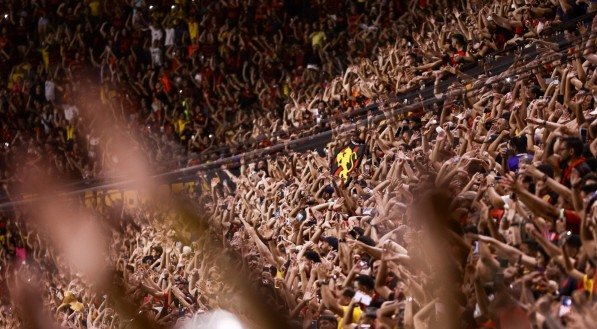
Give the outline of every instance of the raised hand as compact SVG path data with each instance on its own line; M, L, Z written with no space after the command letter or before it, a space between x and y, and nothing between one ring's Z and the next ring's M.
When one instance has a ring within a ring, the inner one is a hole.
M510 174L506 174L502 179L501 182L504 186L508 187L514 191L520 191L524 189L524 188L521 184L515 177Z

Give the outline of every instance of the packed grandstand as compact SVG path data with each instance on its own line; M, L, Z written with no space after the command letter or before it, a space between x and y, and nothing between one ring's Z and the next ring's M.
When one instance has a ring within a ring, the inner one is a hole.
M586 0L382 0L160 0L9 0L0 2L0 192L0 325L4 328L297 328L310 329L487 328L597 328L597 173L597 53L597 2Z

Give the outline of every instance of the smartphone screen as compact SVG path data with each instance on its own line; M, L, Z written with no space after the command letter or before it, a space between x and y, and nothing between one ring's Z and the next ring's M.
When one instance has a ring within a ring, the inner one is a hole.
M561 317L569 313L570 311L572 302L570 297L566 296L565 295L562 299L558 314L559 314L559 317Z
M372 300L372 298L366 294L360 291L357 291L352 299L356 302L360 303L364 305L369 306Z

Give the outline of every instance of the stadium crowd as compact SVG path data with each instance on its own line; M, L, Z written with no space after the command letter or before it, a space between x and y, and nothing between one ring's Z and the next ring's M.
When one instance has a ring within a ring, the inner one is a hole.
M92 128L98 111L122 120L118 128L134 136L159 172L192 160L206 160L291 140L321 129L334 129L333 142L320 152L286 153L254 161L243 161L239 172L223 167L216 177L203 174L187 197L207 209L212 234L227 254L238 254L241 268L251 272L252 286L271 297L273 309L282 311L297 328L597 328L595 293L597 246L596 106L595 101L597 20L584 20L564 32L568 45L563 48L542 38L544 30L596 10L590 1L472 1L462 6L445 1L378 2L302 1L179 1L162 3L93 1L9 1L2 24L3 46L2 128L4 189L9 196L28 167L47 162L47 174L72 179L102 178L105 161L118 161L110 153L110 135ZM106 258L127 295L139 308L140 314L168 326L179 325L195 315L221 306L242 313L227 298L238 288L226 281L216 259L226 256L205 249L206 239L169 220L181 215L147 204L131 208L99 204L90 210L109 234L110 245ZM5 249L1 249L3 302L0 324L14 328L29 320L12 300L14 282L39 282L44 293L38 306L64 327L126 327L131 319L118 313L110 295L104 297L52 249L51 239L27 223L28 212L19 209L6 215L0 228ZM459 70L466 63L481 64L508 45L536 45L540 57L531 61L518 56L514 64L501 75L469 76ZM403 105L385 102L391 96L409 93L431 82L436 87L434 99L411 105L409 114L394 112ZM383 121L368 117L368 124L353 126L340 116L370 104L378 104ZM349 146L358 161L335 154ZM440 87L446 77L459 78L444 92ZM330 172L330 162L339 170Z

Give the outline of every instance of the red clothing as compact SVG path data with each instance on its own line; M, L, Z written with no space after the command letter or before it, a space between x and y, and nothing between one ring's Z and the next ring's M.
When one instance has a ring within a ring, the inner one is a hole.
M479 327L480 328L497 328L496 323L491 320L489 320L485 322L480 324Z
M580 216L575 212L571 210L564 210L563 215L565 222L566 231L567 230L572 232L572 233L577 235L580 234L581 220Z
M579 157L579 158L569 161L567 166L566 167L563 172L563 174L560 180L560 183L565 185L568 186L570 185L570 177L573 169L581 164L586 162L586 158L582 157Z
M171 68L174 72L175 71L182 66L181 65L180 61L178 57L174 57L171 62Z
M163 74L161 78L161 80L164 90L166 93L170 93L172 89L172 87L169 78L167 74Z
M505 213L503 209L493 209L491 210L490 211L490 215L491 217L496 219L500 221L504 214Z
M450 57L450 63L453 65L457 65L460 63L456 62L455 56L456 58L456 54L457 55L461 57L465 57L466 55L466 51L462 50L457 50L457 51L453 53Z
M354 15L349 16L348 21L348 30L350 33L354 33L356 30L358 26L358 22L360 18L361 15L356 14Z
M193 57L193 56L197 51L199 48L199 46L195 44L192 44L188 46L188 57Z

